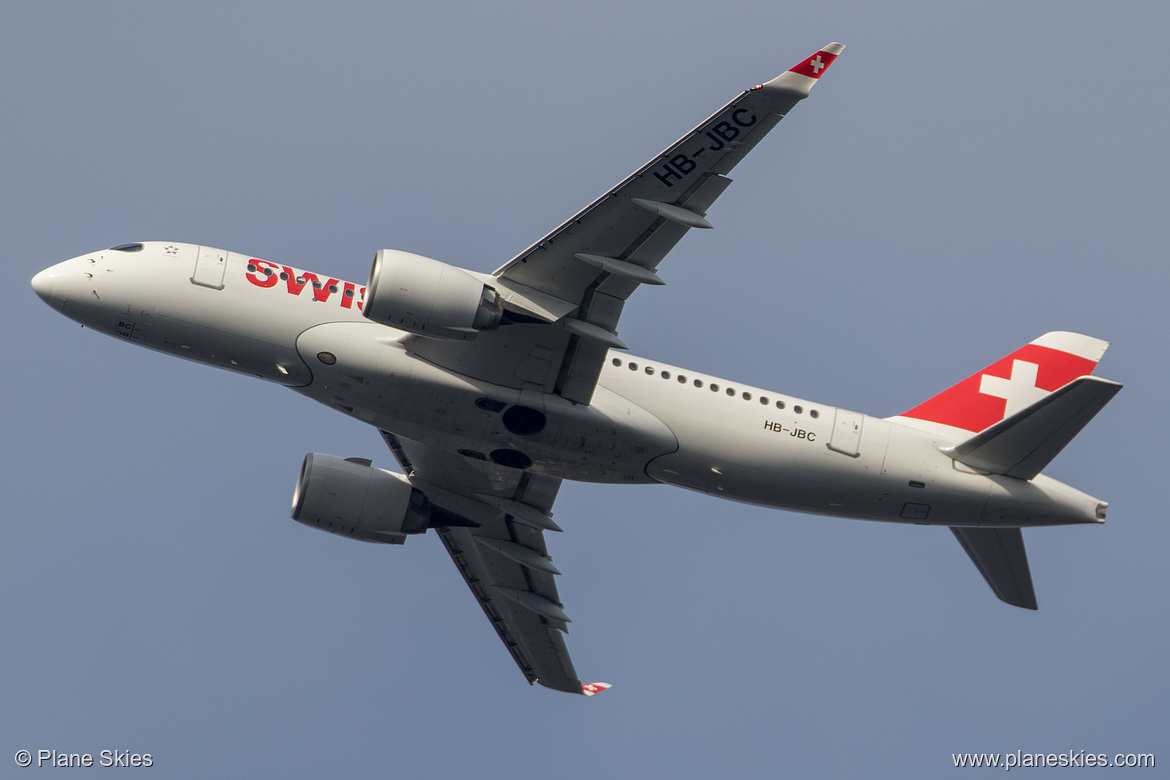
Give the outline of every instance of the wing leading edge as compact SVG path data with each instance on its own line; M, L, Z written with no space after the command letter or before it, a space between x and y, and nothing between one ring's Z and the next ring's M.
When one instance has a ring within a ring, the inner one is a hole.
M732 181L726 176L787 113L804 97L845 46L832 42L778 77L740 94L638 170L486 278L496 288L511 315L512 324L468 342L413 338L410 347L430 362L481 379L517 389L535 389L581 403L589 403L608 348L625 348L615 332L625 301L640 284L662 284L656 269L667 253L692 228L711 228L706 212Z

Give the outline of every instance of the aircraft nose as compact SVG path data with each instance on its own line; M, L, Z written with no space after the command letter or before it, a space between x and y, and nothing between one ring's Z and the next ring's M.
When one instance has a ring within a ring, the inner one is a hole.
M35 292L45 303L59 310L63 308L65 301L61 296L53 297L53 286L58 273L58 266L53 266L38 273L32 278L31 283Z

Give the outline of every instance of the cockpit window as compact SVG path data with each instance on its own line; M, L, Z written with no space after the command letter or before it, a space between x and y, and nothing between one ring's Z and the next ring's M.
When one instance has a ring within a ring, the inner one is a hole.
M111 248L111 251L134 252L142 251L144 247L142 243L131 243L116 246Z

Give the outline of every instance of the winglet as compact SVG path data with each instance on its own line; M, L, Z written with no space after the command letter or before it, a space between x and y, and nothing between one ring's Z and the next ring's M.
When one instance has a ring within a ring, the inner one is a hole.
M843 44L834 42L829 44L799 64L791 68L789 72L797 73L813 79L819 79L820 75L826 70L845 48Z
M612 685L604 682L597 682L593 683L582 683L582 693L586 696L591 696L609 689L613 686Z
M799 93L807 96L812 87L820 77L842 52L845 47L843 44L834 42L827 45L787 71L760 87L776 88Z

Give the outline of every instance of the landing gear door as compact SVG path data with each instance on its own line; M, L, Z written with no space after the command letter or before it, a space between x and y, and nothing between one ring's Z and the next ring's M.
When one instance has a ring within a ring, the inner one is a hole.
M227 263L227 251L215 249L209 247L199 246L198 253L194 274L191 278L192 283L213 289L220 290L224 288L224 281Z
M856 457L860 455L859 448L862 430L864 415L843 409L836 409L834 426L828 448L832 450L851 457Z

